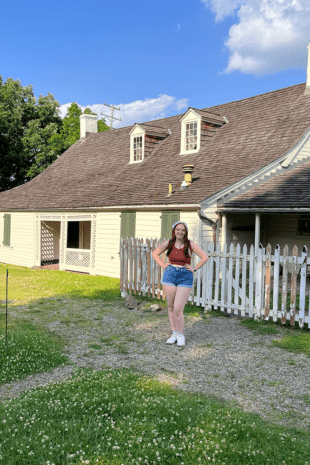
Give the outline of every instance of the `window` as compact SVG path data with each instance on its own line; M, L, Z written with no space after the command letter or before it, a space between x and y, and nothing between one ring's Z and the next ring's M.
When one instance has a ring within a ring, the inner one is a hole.
M3 245L6 246L10 246L11 232L11 214L4 214L4 228L3 241Z
M300 219L299 217L298 230L298 234L303 235L310 235L310 217L301 217Z
M121 237L124 238L135 238L136 217L136 213L134 212L123 212L121 215Z
M197 122L189 122L191 123L186 123L185 145L185 150L188 151L196 150L197 148Z
M84 249L89 250L91 243L91 221L68 221L67 238L67 248Z
M163 239L167 239L171 238L172 226L174 223L180 220L180 212L162 212L161 219L161 238Z
M142 136L138 136L133 138L133 160L134 162L138 161L142 161L143 157L143 149Z

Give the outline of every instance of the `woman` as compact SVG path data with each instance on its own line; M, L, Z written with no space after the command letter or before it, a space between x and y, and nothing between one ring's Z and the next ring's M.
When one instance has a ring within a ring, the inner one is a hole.
M184 319L183 312L184 307L187 302L190 295L193 282L193 273L203 266L208 259L207 254L196 244L188 239L188 225L184 222L178 221L172 227L172 239L165 241L154 251L152 255L154 259L165 271L161 282L167 301L169 318L173 335L165 343L173 345L176 341L178 346L185 346L185 338L183 334ZM201 259L194 269L191 265L191 260L192 252L196 253ZM168 262L166 265L161 259L160 255L167 250Z

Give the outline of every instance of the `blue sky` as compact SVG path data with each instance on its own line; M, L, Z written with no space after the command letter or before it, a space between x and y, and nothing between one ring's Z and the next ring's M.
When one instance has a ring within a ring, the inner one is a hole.
M62 113L72 101L84 107L89 106L99 114L108 112L103 103L114 104L122 109L114 115L123 119L115 127L183 113L189 106L202 108L245 98L306 81L307 47L310 41L310 2L305 0L159 0L152 2L137 0L88 0L88 2L77 0L31 1L17 0L13 2L4 2L1 7L0 50L0 74L5 81L8 77L21 80L22 85L31 84L36 96L52 93L62 106Z

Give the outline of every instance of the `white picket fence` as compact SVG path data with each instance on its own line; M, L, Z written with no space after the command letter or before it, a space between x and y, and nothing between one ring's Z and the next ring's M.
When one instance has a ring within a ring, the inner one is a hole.
M280 320L284 324L288 319L293 326L297 320L301 329L306 324L310 328L310 300L309 296L310 290L307 278L310 261L306 245L298 256L298 249L295 245L290 256L287 245L283 250L282 256L278 245L273 253L269 244L265 250L261 247L255 252L253 244L249 249L245 244L242 248L238 243L236 247L232 244L221 249L221 245L217 243L216 250L213 243L209 243L207 247L203 244L199 246L208 253L209 259L207 263L195 273L195 281L189 300L197 305L202 306L207 310L213 309L255 319L262 318L275 321ZM161 241L154 239L147 239L144 244L143 239L121 239L120 255L121 259L120 287L123 297L129 292L165 299L160 282L163 271L152 258L152 251L158 246Z

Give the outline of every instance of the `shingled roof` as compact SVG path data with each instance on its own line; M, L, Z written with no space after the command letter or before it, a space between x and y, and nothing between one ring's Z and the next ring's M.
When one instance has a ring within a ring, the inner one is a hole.
M304 164L274 178L223 204L221 208L230 210L237 209L255 209L255 211L272 209L282 212L293 209L300 211L305 210L310 210L310 160Z
M305 83L273 92L209 108L202 110L208 113L225 116L229 122L219 129L214 136L203 143L198 153L180 156L181 130L180 115L147 123L153 127L171 129L171 133L156 145L147 158L141 163L129 164L130 154L130 138L129 133L133 126L94 134L77 142L43 172L28 183L0 194L0 210L43 210L116 207L162 205L196 205L205 199L282 156L295 145L310 126L310 95L304 95ZM186 163L194 164L193 182L185 192L175 191L183 179L182 166ZM175 194L168 196L168 183L172 183Z

